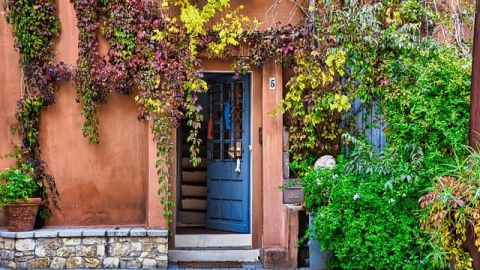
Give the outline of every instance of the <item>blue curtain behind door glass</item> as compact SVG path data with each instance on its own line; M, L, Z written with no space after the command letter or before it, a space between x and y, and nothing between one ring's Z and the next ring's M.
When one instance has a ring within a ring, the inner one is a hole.
M228 103L225 104L224 113L225 125L225 129L229 131L231 130L230 111L231 111L230 104Z

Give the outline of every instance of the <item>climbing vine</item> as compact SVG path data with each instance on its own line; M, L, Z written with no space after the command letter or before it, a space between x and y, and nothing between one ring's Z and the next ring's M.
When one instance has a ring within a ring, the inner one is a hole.
M35 180L41 188L44 209L43 214L48 214L48 203L46 190L49 189L54 205L57 206L57 193L53 176L46 172L46 163L40 159L39 128L40 113L43 108L54 103L55 82L64 79L70 79L73 75L70 68L63 63L54 63L53 43L60 30L60 25L55 15L55 3L51 0L32 1L28 0L5 0L3 3L7 22L12 25L16 48L20 54L20 62L23 72L23 87L22 96L17 105L16 117L18 122L13 129L20 135L21 142L17 152L11 155L17 158L17 162L20 167L22 163L28 164L35 170Z
M114 92L127 95L136 92L135 99L139 109L139 119L152 120L152 130L157 147L157 166L159 177L161 200L165 208L165 216L171 221L173 201L169 179L173 145L171 132L184 118L192 129L187 141L191 143L192 164L198 164L198 147L201 142L198 135L202 119L201 108L197 103L197 94L207 90L207 83L203 80L200 53L205 52L212 56L218 56L229 46L238 45L238 40L249 20L240 14L242 6L231 9L228 0L210 1L202 6L186 1L164 1L160 7L150 1L134 0L72 0L77 16L79 35L79 55L75 73L66 64L53 62L53 41L61 29L55 14L55 4L53 0L34 1L30 0L4 0L8 23L12 24L25 76L25 92L19 104L17 116L19 123L17 128L22 138L22 151L18 156L20 161L37 162L37 178L46 180L55 198L56 194L53 177L45 173L45 164L39 159L38 128L41 109L54 103L55 80L75 80L77 87L77 102L81 102L84 119L83 133L90 143L98 145L100 136L98 132L99 120L97 114L100 104L107 102L107 93ZM108 55L99 55L99 38L103 35L109 43Z
M345 66L346 56L345 51L335 46L334 40L314 33L307 25L296 26L288 25L278 29L270 29L264 32L257 31L248 33L244 36L244 40L249 46L247 56L239 59L232 64L238 74L250 70L250 65L261 66L269 59L273 59L292 71L293 75L286 84L287 91L283 100L277 108L276 113L286 114L289 120L290 134L290 150L293 154L295 159L300 160L312 155L318 156L323 153L338 152L338 139L342 129L340 115L350 108L348 97L344 94L339 79L345 75Z
M438 36L446 17L443 13L451 10L429 1L324 1L317 1L319 9L313 30L325 51L334 49L345 52L344 73L334 77L347 101L358 104L372 120L373 131L386 134L385 149L377 155L370 145L359 157L358 144L346 145L338 169L330 171L313 171L309 166L297 166L307 172L304 178L307 208L314 214L313 229L319 239L333 254L330 263L333 268L356 269L361 264L384 268L399 255L399 263L393 263L407 269L429 269L444 268L450 261L463 270L471 268L471 257L463 248L468 229L478 232L473 192L478 188L466 179L457 178L449 179L449 168L455 164L455 155L463 158L467 152L460 145L467 143L468 136L469 90L471 69L467 41L457 37L459 32L455 30L446 39ZM348 117L356 112L344 110L342 128L361 136L370 126L356 128L349 124ZM444 176L421 201L424 210L420 211L417 202L424 190L435 184L434 179ZM290 106L304 108L307 104L308 96L296 97ZM384 249L384 245L402 246L415 253L398 252L398 247ZM273 45L274 53L290 48L288 44ZM375 169L377 156L380 162L394 162L388 166ZM392 228L396 232L383 239L378 238ZM462 29L462 24L454 20L452 29ZM401 214L405 217L388 219L389 214ZM345 164L357 166L356 172L351 172ZM460 165L465 170L475 174L475 169ZM368 242L364 255L360 255L361 249ZM404 257L406 253L412 261L410 265ZM316 132L319 141L326 136ZM369 220L382 220L373 226ZM308 157L299 157L299 161L309 161ZM402 181L394 183L396 173ZM408 155L421 156L421 161ZM308 140L298 141L302 147ZM322 153L312 153L315 159ZM416 225L422 221L422 231ZM370 256L372 250L376 250L374 257ZM371 218L380 213L381 218ZM308 131L299 130L304 136ZM295 111L288 107L287 113ZM345 145L353 140L344 140ZM329 99L321 97L324 103ZM327 124L324 120L319 126Z
M189 0L173 1L167 0L158 5L154 1L132 0L71 0L76 11L79 33L79 55L75 71L62 63L55 63L53 43L60 30L53 0L3 0L8 22L12 24L21 64L25 75L24 94L19 102L17 114L18 124L17 129L22 139L19 161L33 163L39 183L46 183L54 198L57 194L52 176L46 173L44 163L40 158L38 135L41 109L54 103L55 82L59 80L75 80L77 87L77 100L81 105L84 119L83 134L91 144L100 143L98 110L107 100L109 92L132 96L138 107L138 119L151 121L150 127L156 144L159 191L166 219L171 222L174 203L170 184L173 146L172 131L184 119L191 130L188 138L193 165L199 162L199 146L202 142L199 136L202 108L197 104L198 94L207 91L207 83L203 80L201 56L220 57L229 55L233 47L246 47L247 52L235 60L233 66L238 75L254 66L263 66L270 58L281 64L292 76L287 80L285 97L274 112L285 114L290 130L291 151L295 160L300 161L328 153L339 153L340 134L352 127L342 117L351 109L351 102L357 99L365 103L378 102L389 117L397 119L403 124L408 120L394 113L383 103L395 99L408 84L398 78L407 74L402 68L408 67L409 55L421 55L421 48L436 48L432 39L422 39L434 35L441 8L427 1L397 0L372 1L368 4L352 1L316 0L307 8L300 7L306 20L296 26L288 25L257 32L250 29L259 23L241 14L244 6L232 7L229 0L209 0L201 5ZM454 24L456 46L462 50L466 48L461 32L461 19ZM406 130L391 138L398 143L403 142L410 130ZM103 37L108 42L108 51L104 56L100 52L100 41ZM407 105L401 104L405 110L411 110Z

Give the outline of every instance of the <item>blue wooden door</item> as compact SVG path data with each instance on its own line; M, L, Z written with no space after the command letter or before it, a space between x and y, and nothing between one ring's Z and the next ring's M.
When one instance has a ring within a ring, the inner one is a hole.
M209 120L213 125L209 132L208 146L207 183L207 217L206 228L222 230L240 233L250 233L250 149L250 81L249 76L241 76L238 80L234 80L231 74L205 74L206 80L209 86Z

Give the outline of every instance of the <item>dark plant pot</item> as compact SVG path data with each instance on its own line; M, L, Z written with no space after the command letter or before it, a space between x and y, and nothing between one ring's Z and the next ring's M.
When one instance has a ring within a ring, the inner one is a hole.
M473 226L469 225L467 228L466 236L466 240L463 246L469 252L471 257L472 257L473 261L472 263L474 270L480 270L480 254L478 249L475 245L476 236L475 235Z
M467 227L466 236L466 240L463 244L463 249L469 253L473 261L472 260L472 265L474 270L480 270L480 253L478 249L475 244L476 237L474 232L474 228L470 225L468 226ZM450 270L457 270L453 261L450 261Z
M15 232L24 231L28 231L33 230L37 214L41 200L40 198L30 198L29 200L25 200L14 203L9 204L5 206L5 215L7 223L8 230Z

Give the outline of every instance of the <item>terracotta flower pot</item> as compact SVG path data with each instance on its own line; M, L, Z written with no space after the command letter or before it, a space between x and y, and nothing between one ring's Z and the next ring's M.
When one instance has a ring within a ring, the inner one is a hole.
M6 217L8 230L16 232L21 231L28 231L33 230L39 206L41 202L41 198L31 198L28 200L22 200L16 203L12 203L5 206L5 215Z

